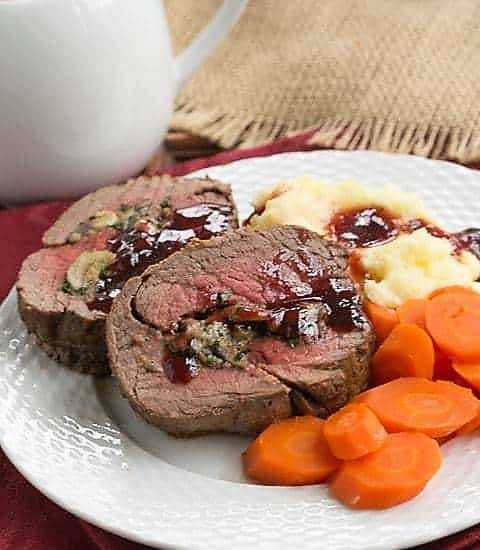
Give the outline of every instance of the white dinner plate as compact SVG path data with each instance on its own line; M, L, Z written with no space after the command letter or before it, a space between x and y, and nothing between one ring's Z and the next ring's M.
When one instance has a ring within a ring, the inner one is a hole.
M383 512L351 512L330 497L325 486L291 488L254 486L242 477L240 454L250 441L242 436L216 435L185 440L174 439L136 417L111 378L97 379L66 370L47 358L28 338L16 311L16 296L13 292L0 309L0 444L13 463L31 483L62 507L96 525L127 538L161 548L212 550L278 550L354 549L401 548L429 541L480 522L480 435L460 437L443 446L444 465L419 498ZM480 175L458 166L415 157L367 152L325 152L287 154L244 160L200 172L231 183L243 218L249 213L249 199L264 186L284 178L307 174L332 182L352 178L371 185L393 182L403 189L417 191L445 227L452 230L480 224Z

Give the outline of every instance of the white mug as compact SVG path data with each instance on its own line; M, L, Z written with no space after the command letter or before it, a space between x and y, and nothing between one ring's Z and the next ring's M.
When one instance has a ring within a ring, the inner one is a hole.
M240 15L247 0L226 0L213 19L178 57L173 57L162 0L0 0L0 202L8 204L59 197L75 197L106 184L119 182L141 171L164 138L172 114L174 98L180 87L217 44Z

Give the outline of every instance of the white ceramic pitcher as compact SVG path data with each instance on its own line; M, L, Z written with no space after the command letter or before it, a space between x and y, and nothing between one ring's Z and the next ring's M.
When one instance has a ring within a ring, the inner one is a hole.
M165 136L172 112L175 94L195 69L225 35L242 11L247 0L226 0L210 23L177 58L172 55L169 35L162 0L0 0L0 202L12 204L32 200L77 196L103 185L118 182L140 172Z

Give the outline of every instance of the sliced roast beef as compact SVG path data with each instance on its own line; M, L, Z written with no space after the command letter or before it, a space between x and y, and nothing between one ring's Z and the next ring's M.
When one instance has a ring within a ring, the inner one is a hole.
M17 284L20 313L27 327L47 353L66 365L82 371L101 374L109 372L105 344L105 319L113 300L129 277L141 274L145 268L179 250L192 239L205 239L238 226L236 211L229 186L209 179L188 179L164 177L142 177L122 185L106 187L88 195L72 205L44 235L44 248L28 257L23 264Z
M300 412L312 412L326 417L367 386L369 371L368 366L374 340L373 330L363 312L361 299L354 284L347 274L347 254L341 247L307 230L288 225L261 231L243 229L203 242L195 242L129 281L115 300L107 322L107 347L113 372L134 409L147 420L176 435L188 435L216 431L256 433L275 420Z

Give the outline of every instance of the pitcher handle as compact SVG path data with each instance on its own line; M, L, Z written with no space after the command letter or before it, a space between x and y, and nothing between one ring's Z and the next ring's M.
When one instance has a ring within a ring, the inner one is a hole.
M197 68L203 61L226 35L230 29L240 16L247 3L247 0L224 0L223 4L218 10L213 18L186 48L175 58L177 91L183 86Z

